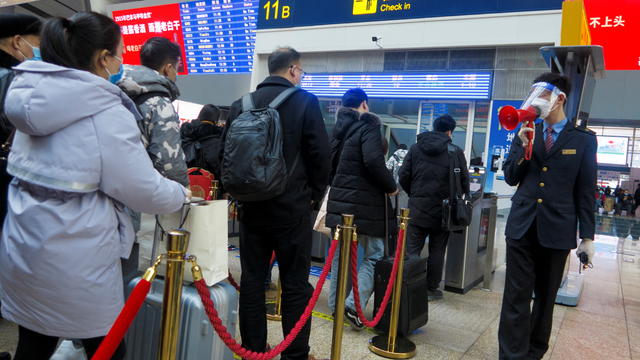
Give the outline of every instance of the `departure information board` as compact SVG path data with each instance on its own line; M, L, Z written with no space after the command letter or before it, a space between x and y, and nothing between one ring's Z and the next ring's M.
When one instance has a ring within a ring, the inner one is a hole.
M250 72L253 66L253 56L255 45L255 33L257 21L257 1L229 0L214 0L180 3L180 10L188 64L190 73L221 73Z
M183 51L183 58L179 68L179 74L207 74L246 73L252 70L255 45L255 33L257 22L257 10L258 0L211 0L207 1L195 1L148 7L124 10L112 12L114 20L121 26L124 44L124 63L135 65L140 64L140 50L145 41L152 37L159 36L165 37L180 45Z
M422 73L389 74L383 73L359 74L309 74L304 77L301 84L304 89L318 96L325 97L340 97L350 88L361 88L366 91L369 97L374 98L437 99L489 99L491 95L492 72L479 72L477 73Z

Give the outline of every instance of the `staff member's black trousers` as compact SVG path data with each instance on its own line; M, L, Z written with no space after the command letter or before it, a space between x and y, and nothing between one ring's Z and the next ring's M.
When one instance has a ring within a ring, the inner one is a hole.
M513 239L507 238L507 261L506 276L499 330L499 339L500 359L541 359L548 349L548 344L551 332L554 306L558 290L561 284L564 269L569 250L558 250L543 247L539 244L535 221L522 239ZM532 295L535 290L535 297L532 310L531 305Z
M313 288L308 281L311 256L312 226L309 214L305 214L298 222L287 226L254 226L240 222L240 249L242 270L239 314L242 345L251 350L260 352L265 351L267 336L267 327L265 299L265 280L270 269L270 262L272 251L276 252L282 290L282 328L285 336L291 331L302 314L312 295ZM311 318L291 346L282 353L281 360L307 360L309 351L309 340L311 325Z
M407 239L407 248L406 253L409 255L419 256L425 245L425 239L429 236L429 241L427 265L427 286L429 290L437 290L442 280L444 261L447 246L450 233L440 228L425 228L409 223Z

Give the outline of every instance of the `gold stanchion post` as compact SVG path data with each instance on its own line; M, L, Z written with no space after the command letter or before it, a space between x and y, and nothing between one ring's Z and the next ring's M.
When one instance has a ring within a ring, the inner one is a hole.
M280 280L278 280L277 289L277 293L275 303L269 303L267 309L267 319L273 321L281 321L282 319L281 311L282 293L282 289Z
M400 256L397 275L394 286L389 328L389 332L388 336L382 335L372 338L369 343L369 350L380 356L392 359L407 359L416 356L416 345L408 339L397 336L397 329L399 322L400 303L401 297L403 278L404 258L406 245L405 241L409 218L409 209L402 208L400 218L400 227L403 231L402 241L402 245L400 249Z
M219 181L217 180L212 180L211 188L210 192L209 196L210 195L211 200L217 200L219 187Z
M184 272L185 256L188 246L190 232L182 230L173 230L168 232L167 237L167 267L164 291L161 330L161 338L159 356L159 360L175 360L177 355L177 349L180 325L180 312L182 288Z
M339 360L341 357L341 350L344 325L344 319L345 301L347 290L347 281L349 273L350 253L351 241L352 241L355 228L353 224L354 220L354 215L342 215L343 222L343 226L338 226L334 235L334 240L340 241L339 267L338 272L338 280L335 303L335 313L332 343L331 360Z

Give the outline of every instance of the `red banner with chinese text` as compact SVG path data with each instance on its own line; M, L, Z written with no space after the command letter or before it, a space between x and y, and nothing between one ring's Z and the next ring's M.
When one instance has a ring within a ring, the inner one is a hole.
M640 70L640 46L636 45L640 37L640 0L585 0L585 5L590 32L592 45L600 45L604 47L605 65L607 70Z
M115 22L121 26L122 34L124 45L123 60L125 64L136 65L140 65L140 51L143 45L149 38L156 37L163 37L167 38L181 47L182 55L178 70L180 75L184 75L188 74L188 68L186 62L186 58L179 5L179 3L172 4L117 11L113 11L113 17Z

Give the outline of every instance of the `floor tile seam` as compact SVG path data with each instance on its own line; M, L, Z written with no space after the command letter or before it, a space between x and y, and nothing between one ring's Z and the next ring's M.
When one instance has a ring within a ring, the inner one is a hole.
M471 350L480 340L480 339L484 334L487 331L491 329L491 324L501 317L499 312L498 315L489 322L489 324L485 330L481 332L480 336L476 339L472 345L465 351L462 357L466 356Z
M557 344L558 344L558 338L560 337L563 325L564 325L566 318L567 320L566 312L565 314L562 318L558 327L558 332L557 332L555 341L553 342L553 346L551 347L550 358L552 358Z
M629 357L631 358L633 354L631 343L630 331L628 317L626 309L626 303L624 295L624 287L622 286L622 282L623 278L621 268L623 259L620 258L618 259L619 265L618 269L620 289L622 300L623 311L625 316L624 323L626 328L627 338L627 342L629 353Z
M623 319L619 317L597 312L593 310L588 309L576 308L576 311L581 312L583 312L592 315L602 316L608 318L619 320L623 320ZM627 318L627 317L625 312L624 317L625 323ZM622 306L623 310L624 313L624 306Z

